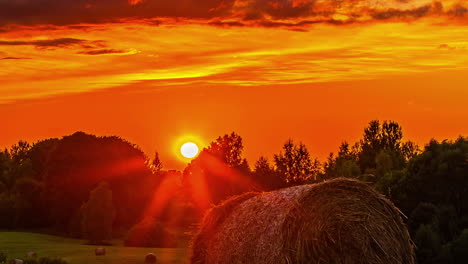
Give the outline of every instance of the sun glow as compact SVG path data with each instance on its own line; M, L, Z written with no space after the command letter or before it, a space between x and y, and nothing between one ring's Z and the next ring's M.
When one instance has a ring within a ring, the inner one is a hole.
M199 153L199 149L197 145L195 143L191 142L184 143L181 147L180 151L182 155L186 158L194 158Z

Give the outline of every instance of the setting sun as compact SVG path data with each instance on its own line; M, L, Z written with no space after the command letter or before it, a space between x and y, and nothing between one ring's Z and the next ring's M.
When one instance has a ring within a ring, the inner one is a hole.
M199 150L198 146L194 143L190 142L186 142L188 143L183 144L180 150L181 154L186 158L193 158L198 154Z

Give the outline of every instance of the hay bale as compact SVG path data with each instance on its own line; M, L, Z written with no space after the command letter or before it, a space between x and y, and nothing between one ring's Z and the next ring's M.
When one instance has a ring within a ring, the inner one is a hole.
M27 258L36 258L37 257L37 253L35 252L28 252L26 255Z
M98 256L104 256L106 255L106 251L105 248L96 248L95 251L95 255Z
M157 258L155 254L153 253L148 253L145 258L145 264L156 264L157 262Z
M11 259L9 263L12 264L22 264L25 262L23 260L19 259Z
M326 263L347 264L414 264L413 246L406 228L400 216L401 212L388 200L366 184L355 180L341 178L314 185L303 185L255 195L243 200L227 210L222 209L230 206L230 200L209 211L204 220L199 233L193 241L191 264L222 264L226 263L287 264L291 263L300 264Z

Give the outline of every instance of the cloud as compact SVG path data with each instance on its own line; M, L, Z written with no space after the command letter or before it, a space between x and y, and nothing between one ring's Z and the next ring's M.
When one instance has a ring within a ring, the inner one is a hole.
M96 49L98 50L94 50L84 51L78 52L78 54L89 55L99 55L116 54L133 54L137 52L133 50L109 49Z
M223 27L240 27L245 26L245 24L239 21L226 21L214 20L216 21L212 21L208 22L209 25Z
M131 20L142 20L151 21L156 26L167 21L177 21L174 23L200 23L223 27L230 26L238 27L243 26L292 27L291 24L298 24L302 21L309 21L301 26L319 23L325 23L338 25L373 21L377 22L385 20L414 20L429 17L439 17L462 19L468 18L468 4L462 0L447 0L443 1L427 0L195 0L100 0L76 0L72 1L54 0L0 0L0 31L13 25L31 26L40 25L56 26L87 27L82 24L96 24L114 22L123 22Z
M55 0L0 0L0 25L16 24L27 25L43 24L60 25L65 25L85 23L99 23L114 22L121 19L136 18L176 17L195 18L212 18L227 15L232 8L235 0L199 0L195 1L179 0L135 0L131 1L123 0L75 0L71 1Z
M10 41L0 40L0 46L16 46L29 45L34 46L40 48L59 47L61 48L75 45L80 44L84 44L88 41L82 39L70 38L60 38L56 39L42 40L20 41L14 40L15 41Z
M4 58L0 58L0 60L18 60L29 59L31 58L16 57L2 57Z

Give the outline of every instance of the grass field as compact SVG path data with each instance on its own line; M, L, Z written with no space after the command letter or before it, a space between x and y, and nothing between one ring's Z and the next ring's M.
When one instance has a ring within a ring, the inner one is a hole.
M35 233L17 232L0 232L0 252L6 253L9 259L14 258L23 258L27 252L33 251L38 253L38 257L59 257L65 259L71 264L133 264L144 263L144 258L147 253L152 252L156 254L158 258L158 263L164 264L187 263L187 249L183 248L170 249L148 248L141 248L123 247L121 241L113 241L114 246L106 246L106 256L95 256L94 251L96 246L83 245L85 241Z

